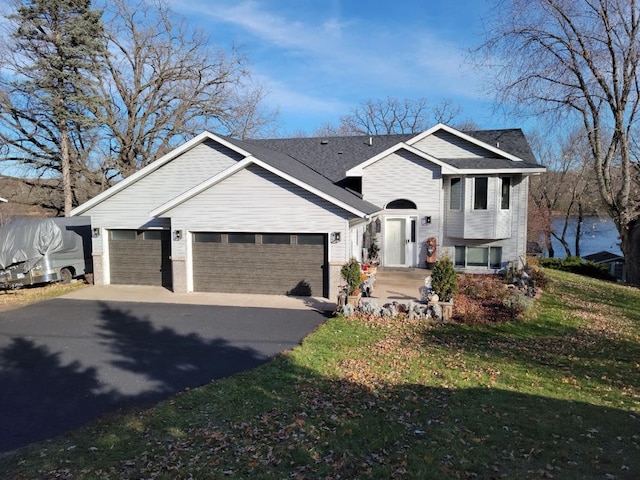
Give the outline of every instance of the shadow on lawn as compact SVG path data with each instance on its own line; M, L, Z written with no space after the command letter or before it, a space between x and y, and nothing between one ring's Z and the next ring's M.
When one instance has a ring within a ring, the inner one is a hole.
M186 388L200 386L212 380L258 366L268 360L268 356L251 348L239 348L222 339L205 339L195 334L180 334L170 328L158 328L147 318L139 318L124 310L100 304L99 338L105 349L95 348L95 355L108 358L89 366L85 360L64 361L66 344L57 352L44 343L40 344L28 338L14 336L0 352L0 452L14 449L35 441L46 439L82 425L104 414L124 407L158 401ZM124 394L113 386L128 382L134 393Z
M190 473L209 472L216 465L212 478L228 469L238 478L251 478L259 474L269 478L511 478L605 478L628 479L640 477L640 417L630 411L503 390L485 388L453 389L412 384L367 386L353 381L319 376L314 372L296 365L288 357L281 357L258 376L237 380L234 391L244 391L245 409L228 411L224 406L212 406L207 418L218 418L218 423L197 424L181 447L186 452L181 461L186 464L195 452L217 452L202 457L201 463L190 465ZM274 385L270 368L279 371L278 375L298 380ZM144 477L154 474L142 467L134 475ZM189 392L175 402L178 409L181 401L190 404ZM159 459L172 452L159 452Z
M111 466L120 478L155 478L167 465L176 466L175 477L224 478L231 471L234 478L557 478L602 478L631 479L640 477L640 417L630 411L503 390L478 388L460 389L410 384L393 385L368 383L367 368L353 369L353 377L324 376L295 362L292 355L282 355L255 374L237 376L221 385L213 384L174 396L169 404L140 418L140 422L159 423L163 428L148 428L143 436L133 433L134 442L115 446L119 456L99 453L102 465L92 458L61 450L49 467L84 478ZM145 373L173 388L182 384L179 365L190 363L189 349L196 357L213 353L204 341L150 326L144 319L128 318L126 312L109 311L110 318L122 314L123 325L104 320L102 339L122 355L121 367ZM75 365L61 366L56 356L18 342L13 353L26 352L28 358L14 357L16 365L37 360L45 371L43 381L66 377L65 386L87 394L96 387L95 373ZM173 346L183 349L173 364L164 359L161 346ZM20 455L5 459L8 471L20 471ZM171 428L185 433L178 438L166 435ZM100 436L100 424L91 435ZM106 400L113 394L103 393Z

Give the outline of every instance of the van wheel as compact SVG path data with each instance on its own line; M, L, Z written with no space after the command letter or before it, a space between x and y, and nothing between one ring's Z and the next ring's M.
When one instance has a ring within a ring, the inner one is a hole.
M61 283L66 284L67 284L71 283L73 276L71 270L67 268L62 268L60 271Z

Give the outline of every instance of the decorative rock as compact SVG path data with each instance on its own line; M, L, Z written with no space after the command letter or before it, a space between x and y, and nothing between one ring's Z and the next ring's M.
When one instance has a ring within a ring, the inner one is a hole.
M372 314L380 310L377 304L378 303L371 301L373 302L363 302L361 306L361 311L366 314Z
M439 304L435 303L431 308L433 317L438 320L442 320L442 308Z
M350 304L346 304L342 307L341 312L345 317L349 317L354 315L355 313L355 307Z

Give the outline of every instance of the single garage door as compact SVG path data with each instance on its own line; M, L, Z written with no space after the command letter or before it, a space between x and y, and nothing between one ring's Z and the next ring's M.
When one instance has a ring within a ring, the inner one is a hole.
M303 296L327 296L327 234L238 233L210 233L193 233L193 265L194 289L198 291L298 295Z
M170 257L170 232L166 230L111 230L109 240L110 271L112 284L147 285L161 286L172 289L172 269Z

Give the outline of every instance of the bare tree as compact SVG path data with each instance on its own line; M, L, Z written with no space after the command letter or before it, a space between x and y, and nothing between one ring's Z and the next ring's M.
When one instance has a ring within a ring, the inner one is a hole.
M446 100L436 105L432 106L426 98L420 98L416 100L405 99L401 100L391 97L385 99L367 100L362 103L340 119L340 124L337 128L327 123L315 132L330 136L345 135L372 135L409 134L422 132L437 123L450 123L460 112L460 107L453 106L450 100Z
M95 115L104 120L104 136L108 141L106 169L113 175L127 176L156 159L194 133L208 128L237 136L254 135L274 120L274 115L261 110L260 105L265 93L261 87L252 90L248 85L249 76L245 56L235 49L229 52L213 48L202 31L195 29L177 16L161 1L151 4L142 0L134 4L125 0L116 0L107 4L105 21L110 53L104 60L106 64L105 75L101 80L99 94L105 100Z
M90 9L91 0L32 0L27 7L16 2L14 14L10 15L2 51L5 68L0 79L0 152L3 161L28 167L23 173L33 187L51 194L29 198L49 210L66 212L110 186L112 181L129 175L203 129L240 137L271 134L277 113L261 107L266 94L264 88L251 82L245 55L234 48L229 52L211 46L206 36L170 11L165 0L132 2L123 0L104 2L104 11ZM56 190L65 190L61 198Z
M566 256L580 256L581 249L582 227L586 216L600 213L602 203L599 198L595 180L595 173L591 165L588 143L584 132L576 131L567 135L562 131L550 142L547 136L546 141L541 141L539 133L535 133L530 136L538 158L548 169L546 173L532 177L530 187L530 198L532 205L530 216L545 239L544 243L550 257L555 257L555 252L551 240L552 236L558 241L564 250ZM574 222L576 230L574 244L570 246L568 238L570 227Z
M632 139L635 133L640 96L638 69L640 62L640 14L636 0L501 0L498 5L496 19L490 30L491 36L481 48L494 63L493 90L504 103L535 114L555 114L569 126L574 121L578 122L587 134L589 154L599 191L618 230L627 269L627 280L633 284L640 284L640 198L634 187L638 173L636 160L632 157Z

